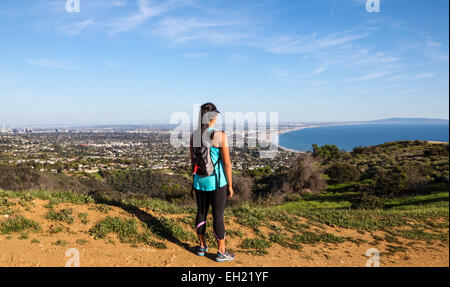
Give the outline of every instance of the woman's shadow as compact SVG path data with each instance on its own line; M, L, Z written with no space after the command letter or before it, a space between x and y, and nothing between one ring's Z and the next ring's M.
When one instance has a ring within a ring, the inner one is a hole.
M125 203L124 202L111 199L99 198L95 198L96 202L114 206L119 207L124 210L132 214L141 221L146 224L149 229L157 236L165 239L175 244L196 255L196 247L190 245L181 241L173 234L172 230L167 227L156 217L148 213L133 205ZM215 258L213 254L206 253L205 257L215 261Z

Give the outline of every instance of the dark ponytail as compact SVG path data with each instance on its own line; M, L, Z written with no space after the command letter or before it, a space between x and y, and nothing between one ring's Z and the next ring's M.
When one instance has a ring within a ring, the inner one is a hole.
M216 107L213 103L208 102L204 104L200 107L199 120L198 128L195 134L197 134L197 138L199 139L198 146L203 146L203 138L202 138L209 126L210 120L212 120L219 112Z

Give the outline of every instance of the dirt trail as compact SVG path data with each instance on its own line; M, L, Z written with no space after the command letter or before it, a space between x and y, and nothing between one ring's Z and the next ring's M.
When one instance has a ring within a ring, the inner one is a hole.
M58 209L71 207L75 210L75 222L69 225L69 229L52 235L49 230L59 225L44 218L49 209L44 206L49 202L41 200L34 200L31 208L21 210L19 214L40 223L42 230L36 233L30 232L28 238L20 240L21 234L0 234L0 266L64 266L73 255L66 256L66 251L71 248L76 248L80 255L80 266L147 266L152 267L166 266L170 267L181 266L201 267L208 266L250 266L263 267L268 266L293 267L316 266L365 266L368 259L365 255L367 249L376 247L380 252L385 252L387 243L381 242L375 246L371 245L373 238L370 233L361 234L354 230L327 227L327 232L367 240L359 244L348 241L339 244L323 243L312 245L304 244L302 250L291 250L275 244L268 249L268 254L261 256L257 256L245 253L236 253L236 260L232 262L218 263L213 260L216 250L213 246L206 257L199 257L192 253L194 245L189 244L187 249L166 239L167 249L157 249L141 244L134 245L120 243L116 236L112 235L105 239L95 239L86 232L96 223L107 216L117 216L130 219L134 216L117 207L112 207L106 214L96 209L95 204L84 205L66 204L59 204ZM449 266L449 249L447 245L440 243L428 244L424 242L417 242L405 245L406 250L390 255L380 255L380 266ZM239 249L240 238L227 238L228 247L235 250ZM76 215L84 212L89 214L89 220L88 224L82 224ZM232 222L230 228L246 230ZM68 243L64 246L54 245L58 240ZM4 215L0 215L0 224L8 219ZM379 236L383 236L383 232L375 232ZM177 216L170 215L167 217L176 218Z

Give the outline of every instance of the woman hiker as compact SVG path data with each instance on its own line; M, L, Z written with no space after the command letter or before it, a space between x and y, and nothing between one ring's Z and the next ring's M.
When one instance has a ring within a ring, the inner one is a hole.
M229 148L227 135L223 132L216 131L214 128L219 112L214 104L210 103L202 104L200 109L198 129L192 133L190 141L190 152L193 174L193 192L195 192L197 207L196 223L195 225L199 240L199 245L197 248L196 254L203 257L208 250L205 236L206 230L206 221L210 204L212 208L213 222L213 229L215 237L218 243L218 249L216 261L221 262L234 260L235 256L226 250L225 242L224 209L225 211L227 197L231 198L234 193L232 186L232 167L229 152Z

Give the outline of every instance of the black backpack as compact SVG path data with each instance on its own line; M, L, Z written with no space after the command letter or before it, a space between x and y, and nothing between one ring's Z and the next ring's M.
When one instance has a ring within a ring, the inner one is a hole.
M201 146L193 146L193 179L195 175L203 177L212 176L210 175L216 174L216 181L217 179L217 175L215 172L215 168L218 164L220 160L220 156L214 164L212 161L210 153L212 144L210 140L206 145L201 144ZM210 135L211 141L214 137L215 131L213 130ZM194 187L192 186L191 192L193 192ZM216 187L219 185L217 183Z

